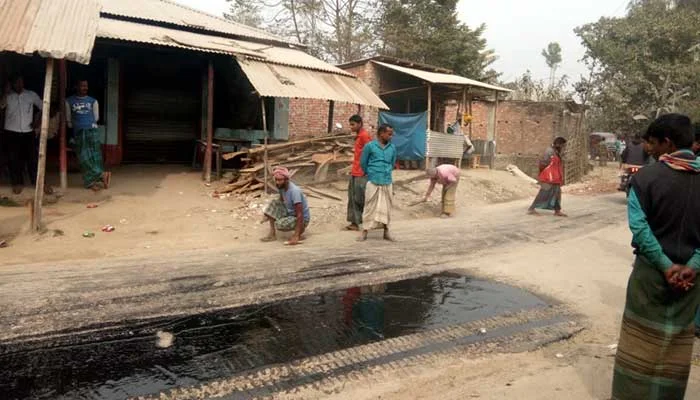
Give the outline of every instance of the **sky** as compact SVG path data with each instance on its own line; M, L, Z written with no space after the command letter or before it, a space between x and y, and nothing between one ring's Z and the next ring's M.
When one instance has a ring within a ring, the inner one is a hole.
M585 52L577 36L573 33L574 28L590 22L594 22L604 16L621 16L625 13L628 0L460 0L458 7L459 18L470 26L475 27L483 23L487 28L485 34L489 48L495 49L498 59L492 67L502 73L501 80L507 82L521 76L528 68L536 79L548 79L549 72L541 53L548 43L555 41L560 43L562 49L563 63L556 75L567 74L573 82L586 73L586 67L579 61ZM228 9L226 0L175 0L181 3L219 16Z

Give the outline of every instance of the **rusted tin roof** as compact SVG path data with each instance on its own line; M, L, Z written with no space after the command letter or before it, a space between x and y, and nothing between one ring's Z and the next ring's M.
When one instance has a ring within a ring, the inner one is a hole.
M287 45L283 44L275 46L227 38L210 34L190 32L171 28L103 17L100 21L97 36L102 38L179 48L196 51L248 57L267 62L332 73L341 75L352 76L351 74L306 53L302 49L291 48Z
M266 97L301 98L308 98L328 100L373 106L382 109L388 109L385 103L366 85L360 80L355 77L315 71L306 69L274 64L249 59L238 61L248 80L260 95Z
M0 51L9 51L27 55L37 53L43 57L69 60L85 64L89 64L96 34L101 4L96 0L0 0Z
M137 20L154 21L202 31L215 32L252 39L283 43L295 43L260 29L241 24L188 7L170 0L101 0L103 5L102 14L123 17Z
M433 84L439 84L453 86L465 86L501 92L510 92L513 90L497 86L488 84L457 75L442 73L426 71L387 63L378 61L370 61L385 68L391 69L414 77Z

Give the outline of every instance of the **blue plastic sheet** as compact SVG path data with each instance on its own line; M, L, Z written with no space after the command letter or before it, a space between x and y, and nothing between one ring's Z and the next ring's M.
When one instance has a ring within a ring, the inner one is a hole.
M399 160L422 160L425 158L426 148L427 112L411 114L404 114L384 112L379 112L379 124L390 124L394 129L394 134L392 143L396 146Z

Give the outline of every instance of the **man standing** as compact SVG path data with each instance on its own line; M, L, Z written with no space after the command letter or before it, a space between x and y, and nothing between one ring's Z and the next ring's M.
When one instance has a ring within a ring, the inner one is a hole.
M84 187L97 191L109 188L111 173L103 171L103 167L101 142L97 124L99 117L99 105L96 99L88 96L88 80L78 80L77 94L66 99L66 120L69 128L73 128L74 149L78 158L83 176Z
M1 106L5 108L4 145L9 163L11 182L13 193L18 194L22 193L24 182L24 170L27 169L32 185L36 184L37 172L37 142L34 127L39 118L35 118L35 109L41 112L43 104L41 99L34 91L24 89L24 79L20 74L11 78L12 89L7 95ZM47 184L45 191L50 194L52 190Z
M264 218L263 222L268 221L270 225L270 232L267 237L260 239L264 242L276 241L276 231L288 232L294 231L293 237L284 244L291 245L296 245L302 242L304 233L310 221L310 212L306 198L301 190L297 185L290 181L290 174L287 168L281 167L277 167L273 169L273 175L280 197L270 202L264 211Z
M360 164L368 179L365 195L365 202L363 214L363 230L359 241L367 240L368 231L382 227L384 231L384 239L388 241L394 241L389 231L393 198L392 173L397 160L397 151L391 140L393 133L393 128L387 124L383 124L378 128L377 139L367 144L363 150Z
M355 231L359 230L362 223L362 216L364 208L365 194L367 179L360 163L361 156L365 145L371 141L370 136L363 126L363 121L361 115L353 115L349 120L350 131L355 135L355 140L353 161L348 190L347 220L350 224L346 228L346 230Z
M566 217L561 208L561 199L562 195L561 188L564 178L562 155L567 141L562 137L557 137L550 148L546 151L544 157L539 166L540 172L538 179L540 189L536 197L528 211L530 215L538 215L537 209L553 210L555 216Z
M431 181L423 202L428 202L435 187L438 182L442 187L442 210L441 217L445 218L448 217L453 216L456 210L455 204L456 200L456 194L459 181L460 170L456 166L449 164L442 164L435 168L431 168L426 171Z
M650 125L645 136L653 156L659 161L642 169L633 176L628 202L628 216L636 257L634 267L629 280L618 349L615 362L612 395L613 400L660 399L684 399L690 369L694 338L694 320L700 297L700 291L695 282L700 265L700 213L697 206L700 202L700 163L691 151L693 137L690 118L677 114L668 114L659 118Z

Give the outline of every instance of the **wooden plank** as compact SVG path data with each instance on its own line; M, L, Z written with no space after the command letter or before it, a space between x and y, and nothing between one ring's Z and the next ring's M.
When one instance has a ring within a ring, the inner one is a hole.
M307 189L311 192L325 197L339 201L344 201L343 199L339 197L334 195L309 186L305 186L306 190Z

